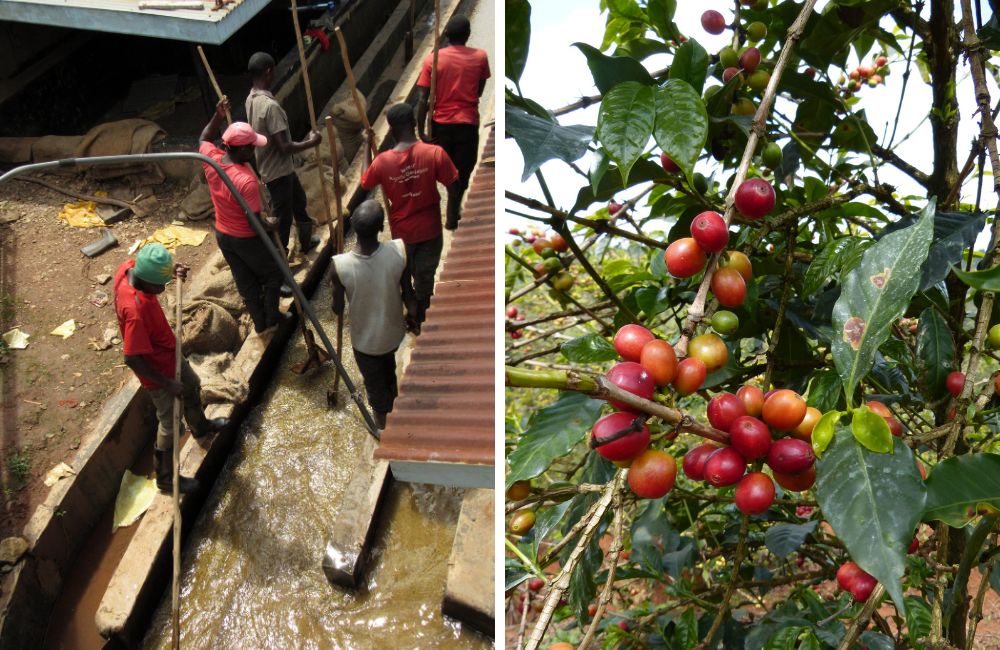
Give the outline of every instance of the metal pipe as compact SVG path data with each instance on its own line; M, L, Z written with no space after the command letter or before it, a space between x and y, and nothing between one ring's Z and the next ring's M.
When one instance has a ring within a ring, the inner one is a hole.
M157 162L167 160L196 160L209 165L216 171L247 216L249 223L275 261L319 336L351 395L370 433L378 440L378 428L359 391L336 354L336 350L321 325L309 301L302 291L280 253L270 240L263 226L244 198L218 162L201 154L189 152L166 152L161 153L135 154L74 158L22 165L0 175L0 184L23 174L54 169L133 163Z

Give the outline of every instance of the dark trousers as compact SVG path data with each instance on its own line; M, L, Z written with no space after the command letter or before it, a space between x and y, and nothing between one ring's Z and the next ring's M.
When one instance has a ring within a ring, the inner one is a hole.
M278 229L281 242L287 252L293 218L296 223L299 237L300 246L304 251L309 249L309 240L312 234L312 221L306 211L307 202L305 193L295 172L271 181L266 184L271 198L272 213L279 223Z
M449 156L459 173L458 187L460 188L459 199L467 188L478 157L479 131L479 126L471 124L444 124L434 121L433 126L433 139L435 143L442 147Z
M279 305L280 289L282 282L281 271L259 237L239 238L222 233L216 232L217 243L232 272L239 292L245 303L254 325L255 331L260 332L278 323L280 319Z
M373 410L379 413L388 413L392 411L393 404L398 392L396 373L395 351L380 355L370 355L353 348L354 356L362 376L369 404Z
M200 397L200 379L186 359L182 359L181 381L184 386L184 390L181 397L184 419L191 430L197 433L205 431L207 427L207 423ZM149 394L154 404L158 420L158 425L155 448L162 451L173 449L174 396L164 388L149 388Z
M407 258L407 272L411 280L418 308L417 321L422 323L427 308L429 307L434 288L436 271L440 260L443 244L443 236L439 234L438 236L428 241L405 245Z

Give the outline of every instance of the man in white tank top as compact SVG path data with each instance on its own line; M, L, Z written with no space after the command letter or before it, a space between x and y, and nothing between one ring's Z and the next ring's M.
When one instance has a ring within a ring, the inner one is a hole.
M368 399L378 426L384 429L387 413L391 412L397 390L395 353L407 330L415 326L416 302L406 271L406 251L401 239L379 242L378 237L384 226L384 214L378 202L367 199L350 215L351 225L357 236L357 243L354 250L333 257L329 275L333 288L333 312L343 314L345 292L350 309L350 333L354 355L363 377Z

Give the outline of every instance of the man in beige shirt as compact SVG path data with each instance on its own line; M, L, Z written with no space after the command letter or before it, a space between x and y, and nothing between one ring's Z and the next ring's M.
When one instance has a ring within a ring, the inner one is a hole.
M416 303L406 268L406 249L401 239L379 242L378 237L384 226L384 213L378 202L366 199L351 215L351 226L357 236L357 244L354 250L333 257L329 275L333 288L333 312L343 314L345 292L350 308L350 333L353 352L364 381L366 392L378 426L384 428L387 414L391 411L397 393L395 353L407 330L415 326Z
M306 210L306 196L294 169L291 155L317 146L321 140L320 132L312 131L304 141L296 142L291 140L287 115L270 91L275 76L275 61L268 53L257 52L249 59L248 68L253 85L246 102L247 120L256 132L267 137L267 145L256 150L256 159L258 171L270 194L273 217L278 218L280 239L287 252L292 221L294 217L301 251L305 253L313 249L320 241L319 237L313 235L313 223Z

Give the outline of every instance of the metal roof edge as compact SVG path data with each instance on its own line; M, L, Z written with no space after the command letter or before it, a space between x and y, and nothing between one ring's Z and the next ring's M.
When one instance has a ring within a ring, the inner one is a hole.
M125 11L99 6L84 7L65 5L54 5L16 0L2 0L0 4L0 20L63 27L82 30L160 38L212 45L221 45L253 17L269 4L269 0L245 0L218 19L197 19L180 17L165 11Z

